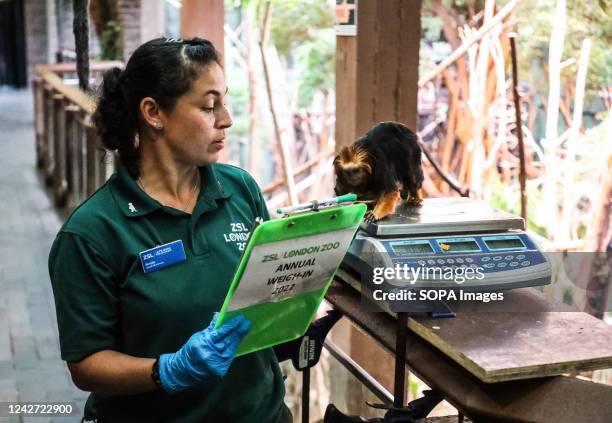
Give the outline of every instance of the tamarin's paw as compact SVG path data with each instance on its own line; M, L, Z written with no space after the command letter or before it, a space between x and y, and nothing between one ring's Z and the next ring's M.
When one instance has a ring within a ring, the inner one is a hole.
M390 213L375 209L367 212L364 217L364 221L367 223L374 223L382 220L389 216L392 213Z
M366 223L372 223L376 222L376 218L372 210L369 210L364 216L364 217L363 221Z
M406 201L409 206L418 207L422 207L423 205L423 199L418 197L409 197Z

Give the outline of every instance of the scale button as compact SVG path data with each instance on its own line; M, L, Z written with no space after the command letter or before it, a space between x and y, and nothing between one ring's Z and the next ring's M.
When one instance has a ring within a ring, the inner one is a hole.
M530 261L524 261L520 263L522 264L520 265L525 266L529 266L531 264Z
M504 268L508 265L504 262L500 262L502 263L498 263L497 266L499 268Z
M423 260L419 260L418 263L418 264L422 266L426 264L427 263Z
M491 258L487 256L485 256L481 258L482 263L483 262L487 262L491 260Z
M510 267L514 267L518 266L519 263L514 261L512 262L510 262L509 265Z
M457 258L454 260L458 263L462 263L465 261L461 258Z
M464 260L468 263L472 263L474 260L472 258L468 257Z
M435 260L430 259L430 260L427 261L428 264L432 265L436 263Z
M455 260L451 258L448 258L447 261L447 263L452 264L456 263L455 262Z
M492 263L487 263L482 266L485 268L493 268L495 265Z
M494 258L493 256L493 261L499 261L503 258L500 256L495 256Z
M519 255L518 255L515 257L519 260L523 260L525 257L525 255L521 254Z
M439 264L445 264L445 261L442 259L438 259L437 262Z
M513 256L509 255L504 257L506 261L507 260L513 260L514 258Z

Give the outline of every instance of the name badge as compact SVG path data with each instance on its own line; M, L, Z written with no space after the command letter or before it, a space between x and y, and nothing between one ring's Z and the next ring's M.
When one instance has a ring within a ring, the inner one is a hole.
M139 253L140 258L144 274L153 272L181 262L186 261L186 256L183 245L182 240L177 240L172 242L146 250Z

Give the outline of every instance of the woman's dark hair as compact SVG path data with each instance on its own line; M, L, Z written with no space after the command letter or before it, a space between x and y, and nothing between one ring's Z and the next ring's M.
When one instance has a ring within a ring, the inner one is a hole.
M210 41L199 38L177 39L158 38L147 42L136 49L128 61L124 70L114 68L104 74L96 111L93 117L96 130L105 148L109 150L118 150L120 160L135 178L138 174L139 151L134 144L134 138L139 128L139 104L144 97L152 97L164 111L171 111L175 104L177 98L189 91L198 74L200 68L213 62L220 64L220 56Z

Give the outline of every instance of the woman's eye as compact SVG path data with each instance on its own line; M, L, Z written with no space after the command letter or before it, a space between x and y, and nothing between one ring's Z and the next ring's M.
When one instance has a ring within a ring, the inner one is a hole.
M214 107L202 107L201 109L206 112L209 113L215 112L214 111Z

